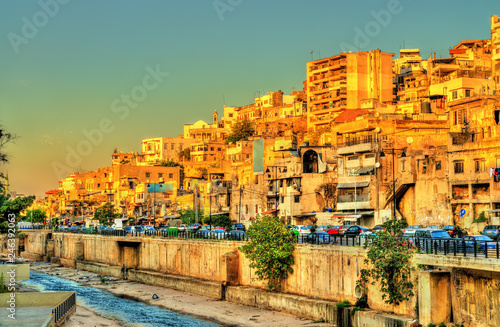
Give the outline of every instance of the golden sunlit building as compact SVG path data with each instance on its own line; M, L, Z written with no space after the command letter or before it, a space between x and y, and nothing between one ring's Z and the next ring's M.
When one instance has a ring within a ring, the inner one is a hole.
M491 18L491 35L492 61L493 79L495 83L495 89L498 90L500 89L500 21L498 15L493 15Z
M383 52L379 50L373 50L368 52L342 53L335 56L313 61L307 63L307 74L308 130L326 126L343 111L347 109L372 108L385 103L392 103L394 99L393 90L393 79L392 60L393 54Z

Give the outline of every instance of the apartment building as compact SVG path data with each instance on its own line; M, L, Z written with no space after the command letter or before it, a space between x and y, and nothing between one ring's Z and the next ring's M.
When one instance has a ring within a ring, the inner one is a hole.
M371 108L376 107L380 104L392 103L394 99L393 88L392 54L383 52L379 50L373 50L368 52L342 53L335 56L313 61L307 63L307 107L308 129L314 129L325 127L343 111L348 109Z
M496 15L491 16L491 47L492 57L491 55L492 64L491 62L493 75L492 77L495 84L495 90L500 90L500 18Z
M179 162L179 152L189 147L193 143L197 141L190 139L184 138L182 134L177 137L165 137L151 138L142 140L141 145L141 154L142 156L141 161L147 163L147 164L158 163L162 161L172 161Z

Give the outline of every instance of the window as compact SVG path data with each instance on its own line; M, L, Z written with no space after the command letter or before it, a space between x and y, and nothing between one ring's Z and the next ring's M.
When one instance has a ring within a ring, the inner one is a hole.
M107 177L107 173L104 173L104 177Z
M171 144L171 150L174 150L175 144Z
M435 165L435 169L436 171L441 170L441 161L436 161Z
M168 144L164 144L164 149L167 150L168 148Z
M233 117L233 113L229 113L228 116L230 118L232 118Z
M210 147L210 151L214 151L214 147Z
M463 173L464 171L464 162L462 161L458 161L454 162L454 172L457 173Z
M457 91L453 91L452 94L452 99L457 99L458 97L458 92Z
M163 176L163 174L162 173L158 173L158 178L162 178Z
M173 178L173 173L169 173L169 178Z
M474 162L475 172L478 173L486 172L486 161L483 159L475 159Z
M407 161L403 159L402 161L401 159L401 171L405 171L405 161Z
M284 197L280 197L280 203L284 203Z
M148 172L146 172L145 175L145 177L150 177L150 173Z
M365 155L365 159L368 159L376 157L375 156L375 154L371 153L372 154L367 154Z
M249 210L248 205L245 205L245 213L248 214L249 212Z
M147 150L150 151L151 151L151 147L152 146L148 145Z
M468 89L466 90L465 91L465 97L470 97L471 95L471 91L472 90Z
M296 195L294 197L294 201L295 203L299 203L300 201L300 196Z
M179 144L179 150L183 150L183 144Z
M257 214L259 212L258 207L258 205L255 205L255 213Z
M359 157L357 156L350 156L349 158L348 156L348 161L360 160L359 159Z

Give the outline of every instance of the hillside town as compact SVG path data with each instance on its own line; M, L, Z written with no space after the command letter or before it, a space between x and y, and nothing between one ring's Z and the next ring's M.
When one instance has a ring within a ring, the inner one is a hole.
M423 59L418 48L400 49L399 54L388 53L378 49L343 53L305 63L306 77L302 90L287 94L280 90L255 94L253 103L238 107L206 108L211 120L184 124L184 133L175 137L164 135L137 141L141 152L123 152L118 149L110 154L110 165L86 172L76 172L59 181L59 188L46 191L46 198L32 205L46 211L48 220L57 218L66 223L91 221L97 207L110 202L124 218L135 220L146 219L157 225L176 217L186 209L202 210L204 215L228 215L233 222L249 225L258 216L275 215L288 225L329 224L375 226L395 217L406 219L408 224L456 225L472 230L481 230L481 222L497 223L500 210L500 93L500 21L497 15L491 17L491 39L464 40L449 47L449 58L437 58L435 54Z

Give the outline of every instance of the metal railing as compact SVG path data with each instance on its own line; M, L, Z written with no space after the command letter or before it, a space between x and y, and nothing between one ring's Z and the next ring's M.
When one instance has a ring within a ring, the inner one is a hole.
M433 255L445 255L466 257L489 258L493 258L500 259L500 241L494 241L466 240L459 238L423 238L405 237L405 244L415 249L417 253ZM248 239L246 232L242 232L215 230L198 230L180 231L174 228L165 230L149 230L141 232L128 232L124 230L73 230L55 231L62 232L108 236L135 237L154 237L178 239L230 240L239 241L247 241ZM371 241L372 237L376 237L376 233L365 235L348 235L338 234L328 235L312 233L306 233L302 234L294 234L295 242L299 244L329 245L350 246L371 246Z
M52 315L53 313L55 323L57 324L64 318L66 314L76 306L76 292L73 292L67 299L63 301L54 308L52 310Z
M412 243L416 248L418 253L438 255L448 255L466 257L493 258L500 259L500 245L498 241L490 241L472 240L441 238L415 238Z

